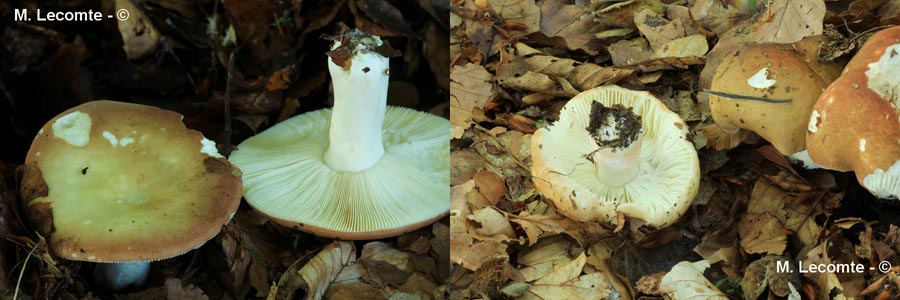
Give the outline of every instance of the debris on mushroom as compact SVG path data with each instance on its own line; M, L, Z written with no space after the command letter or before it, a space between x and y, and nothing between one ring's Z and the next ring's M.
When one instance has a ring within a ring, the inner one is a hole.
M871 36L847 65L840 77L829 86L819 98L808 121L807 144L809 155L814 162L824 168L841 171L854 171L859 182L872 193L881 198L900 198L900 122L897 117L900 110L900 46L900 25L883 30Z
M662 102L646 92L638 92L615 86L603 86L583 92L570 100L560 112L559 120L547 128L538 129L532 138L531 147L533 163L532 174L536 189L564 215L579 221L597 221L617 225L619 214L641 220L651 226L659 228L671 225L686 211L696 194L699 184L699 161L694 146L687 138L687 127L678 115L668 110Z
M840 62L822 62L817 59L817 48L824 38L820 36L808 38L794 44L781 44L765 43L735 49L728 53L716 70L708 95L711 112L717 126L725 132L737 134L740 129L752 131L768 141L780 152L785 155L795 154L805 149L805 134L808 124L807 119L818 96L840 73Z
M329 55L328 64L334 88L334 107L310 112L288 119L241 143L229 159L243 171L245 197L251 206L277 223L322 236L346 239L374 239L392 236L420 228L446 215L449 211L449 120L415 110L386 106L389 72L388 58L394 51L377 36L364 33L358 30L346 30L339 35Z
M206 140L201 133L185 128L178 113L150 106L110 101L94 101L69 109L46 123L34 140L27 155L20 187L25 215L34 230L46 238L53 253L61 258L100 263L98 276L106 287L115 290L139 284L146 278L149 262L174 257L199 247L215 236L236 211L241 197L240 171L216 153L203 152Z

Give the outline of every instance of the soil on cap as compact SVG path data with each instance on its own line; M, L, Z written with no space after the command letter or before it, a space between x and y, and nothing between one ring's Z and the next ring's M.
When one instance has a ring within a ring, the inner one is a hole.
M589 126L585 128L591 135L597 145L602 148L626 148L636 141L641 131L642 125L640 116L634 113L632 107L626 107L620 104L616 104L608 107L598 102L593 102L591 110ZM607 126L610 114L615 122L615 130L619 137L615 139L604 140L599 133L599 129Z

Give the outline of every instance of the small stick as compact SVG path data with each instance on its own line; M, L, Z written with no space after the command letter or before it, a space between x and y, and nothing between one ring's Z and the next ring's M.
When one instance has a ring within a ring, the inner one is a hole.
M231 139L232 133L232 118L230 110L230 102L232 95L232 85L235 61L234 52L232 52L229 57L227 68L227 75L224 108L224 121L225 125L224 130L224 139L223 144L224 148L222 151L223 156L229 156L232 149Z

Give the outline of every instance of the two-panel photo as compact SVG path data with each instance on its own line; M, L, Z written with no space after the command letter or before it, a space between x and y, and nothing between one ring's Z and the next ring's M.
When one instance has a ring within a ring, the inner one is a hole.
M789 300L900 299L900 0L0 0L0 300L180 300L184 299L499 300Z

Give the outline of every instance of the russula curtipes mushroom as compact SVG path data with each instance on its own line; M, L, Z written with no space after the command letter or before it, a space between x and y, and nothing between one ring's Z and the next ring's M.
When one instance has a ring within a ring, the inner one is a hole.
M310 112L288 119L241 143L229 159L243 171L245 197L251 206L277 223L322 236L345 239L374 239L392 236L420 228L446 215L449 210L449 120L425 113L386 105L389 71L388 59L384 53L389 48L379 37L356 30L347 30L337 37L328 61L334 89L334 107Z
M668 110L662 102L647 92L638 92L615 86L603 86L583 92L571 99L560 112L559 120L548 127L537 130L532 138L531 147L533 164L532 169L533 181L537 190L562 214L579 221L597 221L617 225L618 214L642 220L647 224L658 228L667 226L675 222L691 204L699 186L699 161L693 144L687 140L687 126L676 114Z
M841 64L834 62L822 62L817 59L817 50L824 37L809 37L795 44L758 44L731 50L717 68L708 92L711 114L717 126L726 132L736 133L741 129L752 131L771 143L783 155L791 155L805 150L806 122L816 100L822 92L840 73Z
M174 257L199 247L215 236L236 211L241 197L241 173L216 151L215 143L204 138L200 132L185 128L178 113L150 106L112 101L93 101L74 107L56 116L40 129L27 155L20 188L25 214L33 229L46 238L54 254L65 259L100 263L104 285L114 290L140 283L146 276L149 262Z
M814 162L824 168L841 171L854 171L859 182L872 193L881 198L900 198L900 122L897 117L900 106L900 26L894 26L872 35L845 68L842 75L830 85L817 101L808 120L807 135L807 146L809 154Z

